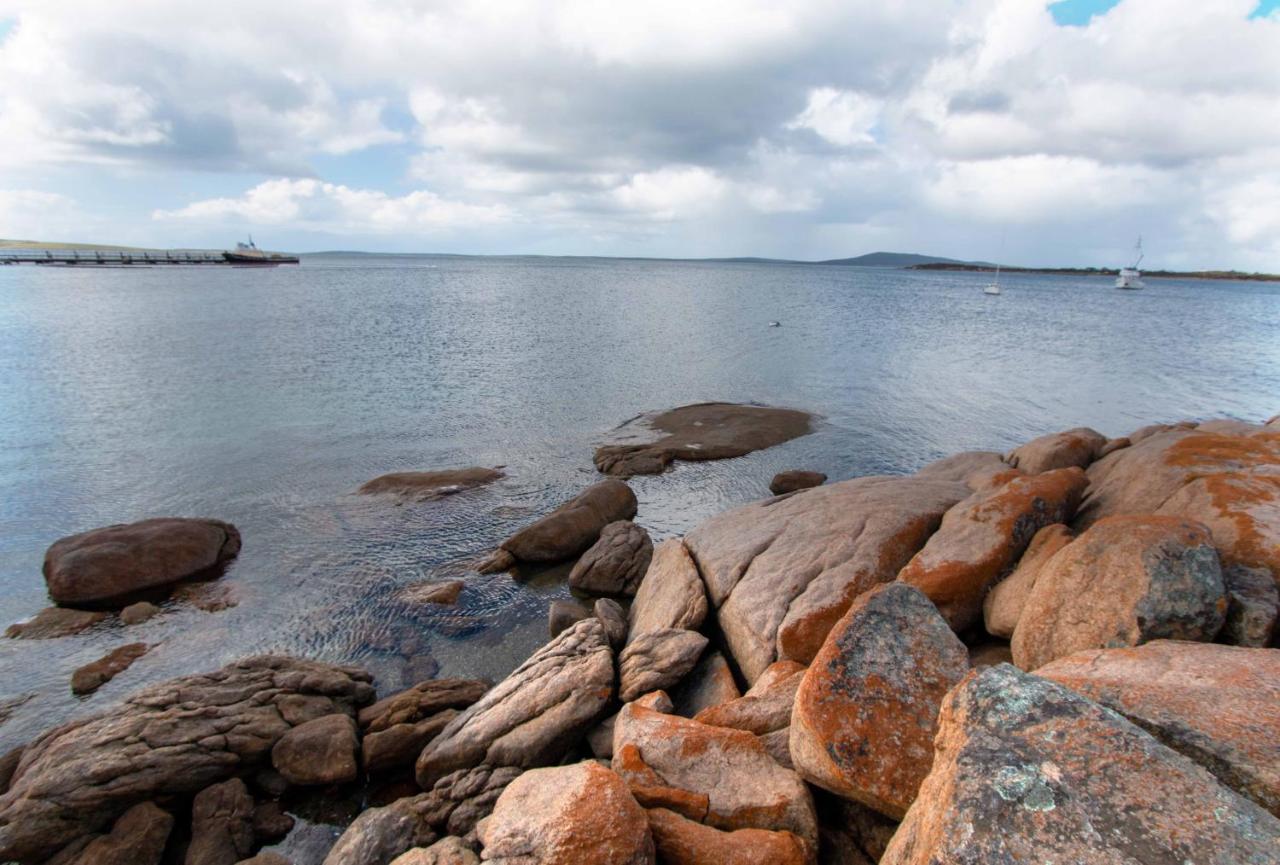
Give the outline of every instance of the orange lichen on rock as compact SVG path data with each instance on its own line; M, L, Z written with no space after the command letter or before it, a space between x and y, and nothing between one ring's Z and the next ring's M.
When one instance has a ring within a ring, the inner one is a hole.
M973 494L947 512L937 532L900 572L897 579L921 590L938 608L955 630L963 630L978 620L987 589L1017 562L1036 532L1046 525L1070 521L1087 484L1083 470L1075 466L1015 478L1001 487Z

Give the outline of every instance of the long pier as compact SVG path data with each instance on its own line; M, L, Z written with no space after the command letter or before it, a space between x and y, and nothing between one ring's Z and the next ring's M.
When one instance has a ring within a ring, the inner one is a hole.
M101 266L219 265L231 264L221 252L185 251L121 251L45 249L0 249L0 264L7 265Z

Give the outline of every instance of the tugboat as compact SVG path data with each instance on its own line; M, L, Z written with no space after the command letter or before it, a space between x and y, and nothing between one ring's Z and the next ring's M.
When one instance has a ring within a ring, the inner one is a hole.
M272 266L283 264L299 264L299 257L281 253L265 252L257 248L250 234L248 243L238 242L234 251L223 251L223 257L227 263L238 265Z
M1141 235L1139 236L1135 248L1137 255L1133 265L1120 270L1115 283L1117 289L1135 290L1144 288L1145 284L1141 278L1141 273L1138 268L1143 258L1142 243Z

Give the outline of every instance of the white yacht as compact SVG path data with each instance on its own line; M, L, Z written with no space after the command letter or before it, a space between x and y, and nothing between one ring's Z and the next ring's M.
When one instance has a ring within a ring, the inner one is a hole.
M984 294L991 295L1000 295L1002 292L999 284L1000 264L997 263L993 282L987 284L984 288Z
M1145 284L1141 278L1141 273L1138 268L1143 258L1142 243L1141 235L1139 236L1135 248L1137 255L1132 267L1121 268L1115 284L1116 289L1129 289L1133 290L1145 288Z

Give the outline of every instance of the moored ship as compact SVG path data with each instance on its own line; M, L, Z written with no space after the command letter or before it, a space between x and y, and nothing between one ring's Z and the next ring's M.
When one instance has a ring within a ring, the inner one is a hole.
M297 256L260 250L250 235L248 243L238 242L234 251L223 251L223 257L228 263L240 265L263 265L298 264L300 260Z

